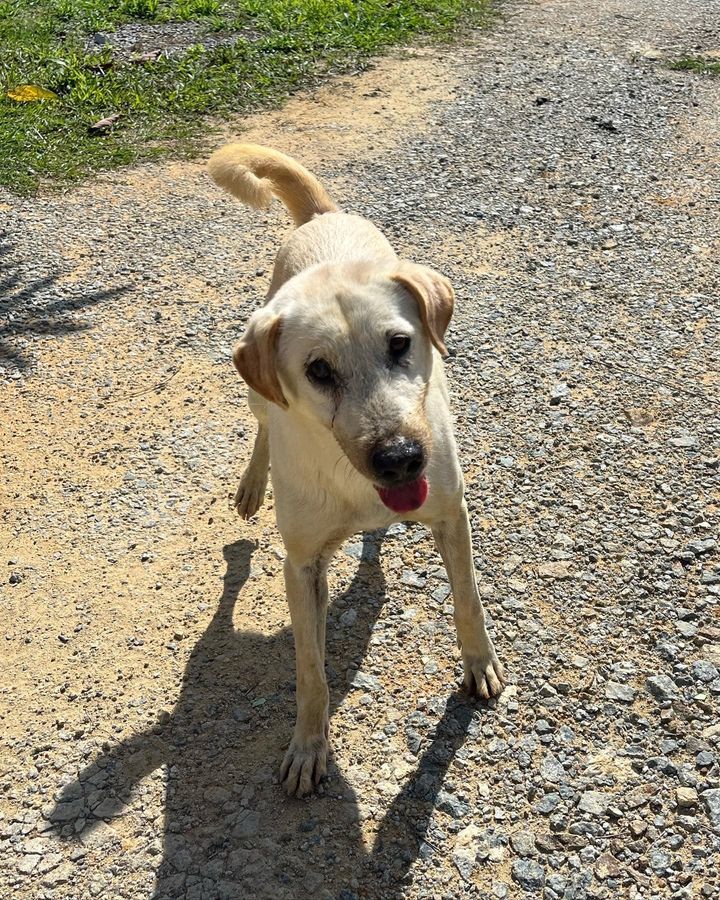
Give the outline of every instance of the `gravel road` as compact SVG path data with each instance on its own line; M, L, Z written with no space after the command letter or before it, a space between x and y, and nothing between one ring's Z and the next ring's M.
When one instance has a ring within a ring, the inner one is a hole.
M462 697L447 578L426 530L399 526L346 543L332 569L328 640L334 758L323 795L304 802L284 799L275 776L294 718L294 661L271 501L250 524L236 519L230 501L251 446L254 429L228 355L250 312L263 296L278 239L288 226L281 209L253 214L217 191L198 164L181 163L117 172L66 193L25 200L1 193L0 304L2 582L0 896L38 900L89 898L324 898L720 898L720 552L720 326L717 261L720 256L720 81L670 70L666 60L687 51L720 49L717 0L543 0L506 6L503 21L458 47L405 52L227 131L290 151L318 172L342 206L374 219L403 253L449 274L459 294L448 365L483 592L510 684L497 703L475 704Z

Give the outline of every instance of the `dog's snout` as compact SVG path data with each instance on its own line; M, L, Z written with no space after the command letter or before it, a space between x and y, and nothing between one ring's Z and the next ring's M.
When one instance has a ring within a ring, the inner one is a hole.
M425 464L425 453L423 447L417 440L404 437L396 437L382 442L375 447L371 461L374 473L385 483L400 483L412 480L419 477Z

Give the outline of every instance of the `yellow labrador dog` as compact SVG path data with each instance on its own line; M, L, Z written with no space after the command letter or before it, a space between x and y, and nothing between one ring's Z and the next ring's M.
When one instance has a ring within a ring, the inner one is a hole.
M250 316L246 332L234 352L234 363L249 387L249 405L260 423L253 451L236 496L237 510L247 519L262 505L271 465L278 526L286 548L285 582L296 646L297 686L297 723L279 774L288 794L307 795L326 773L329 727L327 685L324 670L327 569L335 550L353 533L385 527L402 519L430 526L448 573L454 598L456 628L468 690L486 698L501 693L504 673L486 628L474 571L470 528L451 421L441 355L445 355L444 335L453 311L454 293L449 281L429 268L399 259L384 236L369 221L339 211L317 179L296 161L274 150L251 144L228 144L209 159L209 173L218 184L246 204L264 209L275 196L285 203L297 226L278 252L266 304Z

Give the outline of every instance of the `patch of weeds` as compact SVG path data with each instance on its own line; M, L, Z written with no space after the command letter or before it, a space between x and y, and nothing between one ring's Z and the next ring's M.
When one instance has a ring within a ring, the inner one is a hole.
M480 23L488 18L489 0L252 0L0 0L0 184L27 193L42 183L74 181L92 172L172 153L187 153L208 135L208 117L243 112L278 103L300 87L324 74L352 70L370 55L422 33L438 39L448 38L459 25ZM176 52L119 57L112 49L112 32L121 26L136 23L152 38L153 24L197 22L199 43ZM24 103L8 98L7 91L26 83L55 92L59 99ZM98 135L88 131L93 122L118 113L118 122ZM227 35L227 43L202 45L203 34ZM94 33L109 34L109 44L90 51Z
M219 22L223 21L221 15L221 5L219 0L178 0L175 5L174 14L177 19L183 21L193 21L200 17L208 18L212 18Z
M674 70L691 71L701 75L720 75L720 60L711 59L701 56L686 56L670 62L670 68Z
M134 19L151 21L156 19L160 7L159 0L121 0L119 7L119 14L130 19Z

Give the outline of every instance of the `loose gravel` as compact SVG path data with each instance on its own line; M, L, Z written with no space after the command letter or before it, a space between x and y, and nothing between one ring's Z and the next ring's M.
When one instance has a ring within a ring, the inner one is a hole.
M460 679L447 577L427 531L400 525L347 542L332 569L328 646L334 760L323 794L306 802L285 800L275 775L294 717L293 650L282 586L282 546L273 524L272 502L247 526L234 517L229 503L254 435L241 384L229 365L229 350L264 291L283 224L277 212L250 214L216 191L199 166L180 164L116 173L65 195L26 200L0 194L5 223L0 257L3 406L3 607L0 895L41 900L77 898L518 898L720 898L720 605L720 318L718 312L720 82L667 69L666 54L720 47L715 0L560 0L507 7L505 21L467 44L380 63L378 70L252 121L250 135L294 153L314 168L343 206L375 220L402 252L448 273L459 293L448 366L483 593L510 684L497 703L474 704L454 690Z

